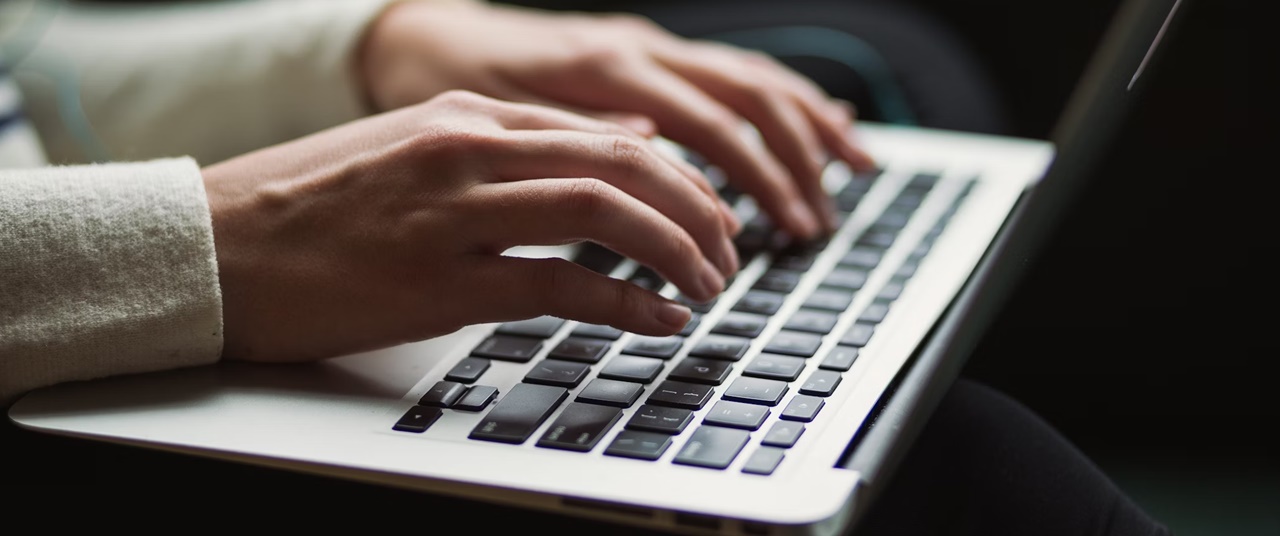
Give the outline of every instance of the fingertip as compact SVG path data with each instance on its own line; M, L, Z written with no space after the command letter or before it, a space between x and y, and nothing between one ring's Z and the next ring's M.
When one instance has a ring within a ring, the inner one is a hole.
M673 332L679 332L691 320L692 312L690 308L673 301L667 301L659 305L654 318L665 327L669 328Z

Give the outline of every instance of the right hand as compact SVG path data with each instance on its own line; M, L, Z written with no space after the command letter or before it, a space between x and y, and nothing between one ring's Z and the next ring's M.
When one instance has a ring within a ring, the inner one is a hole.
M224 309L224 358L282 362L320 359L435 337L468 325L549 315L653 335L674 335L691 318L689 309L663 296L557 258L533 259L502 255L509 247L594 241L652 268L694 300L708 300L719 294L739 263L731 239L740 226L697 169L656 149L647 139L614 123L538 105L509 103L464 92L448 92L423 103L365 119L210 166L203 170L212 218Z

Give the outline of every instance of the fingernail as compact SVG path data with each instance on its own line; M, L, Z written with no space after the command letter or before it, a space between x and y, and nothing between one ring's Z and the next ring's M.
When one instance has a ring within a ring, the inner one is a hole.
M806 204L800 201L796 201L791 204L789 209L793 218L801 226L802 238L811 238L817 234L820 230L820 225L815 216L812 209Z
M723 199L718 199L721 210L725 217L725 221L728 226L728 231L731 236L735 236L741 231L742 225L732 207Z
M703 259L703 272L700 278L700 284L704 292L704 297L707 301L713 298L723 291L725 279L721 274L718 268L713 265L709 260Z
M656 319L663 324L676 330L683 329L691 317L691 310L687 307L674 302L669 301L659 306L656 312Z
M722 255L726 270L724 274L726 278L731 275L737 272L740 267L740 261L734 243L727 237L723 240L722 251Z

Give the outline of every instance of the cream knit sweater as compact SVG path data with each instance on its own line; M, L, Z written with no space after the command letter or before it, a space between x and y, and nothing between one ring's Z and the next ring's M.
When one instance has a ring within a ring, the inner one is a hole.
M43 3L6 0L0 14L5 56L24 101L23 108L53 165L32 167L41 151L0 129L0 196L0 405L30 390L63 382L216 363L222 347L220 290L211 224L200 169L205 164L351 120L367 113L352 71L352 55L363 29L390 0L246 0L124 8L62 4L58 11L39 10ZM10 56L16 45L33 45L16 64Z

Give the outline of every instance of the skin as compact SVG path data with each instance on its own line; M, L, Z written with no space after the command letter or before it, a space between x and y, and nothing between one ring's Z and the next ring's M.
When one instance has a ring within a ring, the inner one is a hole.
M225 358L277 362L309 361L432 338L468 325L552 315L654 336L675 334L691 318L689 309L660 295L558 259L522 259L502 254L514 246L597 242L652 268L696 301L713 299L740 266L731 240L741 226L698 169L659 150L647 138L660 134L685 145L719 166L785 230L805 239L831 229L831 206L818 181L831 154L858 169L873 164L850 140L853 112L779 64L755 53L678 38L634 17L550 13L480 4L404 2L387 9L371 27L358 54L357 70L376 115L204 168L223 294ZM758 137L743 136L743 125L752 125Z

